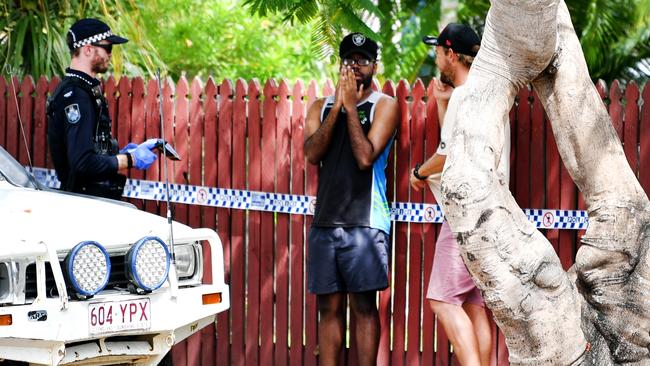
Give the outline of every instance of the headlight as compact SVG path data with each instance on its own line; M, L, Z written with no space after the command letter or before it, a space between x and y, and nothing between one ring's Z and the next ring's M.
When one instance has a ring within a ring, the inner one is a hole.
M187 245L178 245L174 246L174 250L175 254L177 275L179 279L189 278L193 276L195 272L196 264L196 254L195 250L194 245L191 244Z
M93 241L85 241L76 245L68 254L65 259L65 265L68 278L73 288L77 294L88 296L92 296L99 292L107 285L109 278L111 266L110 258L105 248L98 243Z
M145 237L136 242L129 250L125 258L125 266L129 280L135 285L146 292L150 292L159 288L166 280L168 275L170 263L170 255L166 244L160 239L156 237Z

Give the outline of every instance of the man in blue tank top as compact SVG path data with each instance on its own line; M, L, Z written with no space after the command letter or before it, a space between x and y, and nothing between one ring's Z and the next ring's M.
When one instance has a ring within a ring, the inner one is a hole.
M351 309L356 318L356 341L358 348L358 365L376 365L380 331L376 299L377 291L388 287L388 266L390 255L390 213L386 196L386 182L385 169L398 122L398 104L393 98L371 89L372 80L377 68L378 44L360 33L351 33L344 38L339 46L340 73L334 96L315 101L310 107L306 118L304 152L310 163L320 165L320 170L315 215L309 234L308 263L308 289L317 296L319 315L319 356L321 365L337 365L344 336L345 298L349 293Z

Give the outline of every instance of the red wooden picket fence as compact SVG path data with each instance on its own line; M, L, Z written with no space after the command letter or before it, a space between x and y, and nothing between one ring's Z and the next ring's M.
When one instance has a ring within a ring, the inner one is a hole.
M231 309L218 316L218 321L173 349L174 365L317 365L317 313L315 297L306 293L305 236L312 217L178 204L174 206L175 219L195 227L215 228L223 242L227 281L231 287ZM163 82L164 133L184 159L171 167L172 178L175 183L269 192L316 195L318 169L303 159L303 124L307 107L319 96L333 94L333 85L329 81L321 90L315 82L291 84L270 80L262 86L257 80L215 81L188 80L181 78L175 86L169 79ZM393 227L392 286L379 295L379 304L382 329L379 356L380 365L458 365L445 335L426 302L425 296L439 225L398 223ZM527 89L522 89L510 114L512 143L510 187L521 208L584 209L584 203L560 159L550 127L537 96ZM410 189L407 178L410 168L432 154L437 147L439 130L432 88L418 81L411 85L402 80L396 84L388 82L381 87L382 91L397 98L401 109L401 120L388 171L389 197L400 202L435 202L430 192L415 192ZM0 144L23 164L28 164L27 148L36 167L52 167L46 144L45 100L59 82L41 77L36 82L30 77L14 81L0 77ZM597 87L607 106L631 167L648 193L650 186L650 82L641 90L632 82L624 89L615 81L609 88L600 82ZM111 77L104 84L116 135L121 146L161 135L158 93L156 80L122 78L117 81ZM573 263L581 232L570 230L544 230L566 269ZM503 337L495 335L493 364L506 365L508 360ZM133 179L161 180L161 165L154 165L145 172L132 170ZM167 207L161 202L132 200L138 208L164 215ZM341 354L341 364L354 365L357 356L353 339ZM23 143L17 119L19 111L23 122L27 146ZM352 318L348 325L354 330Z

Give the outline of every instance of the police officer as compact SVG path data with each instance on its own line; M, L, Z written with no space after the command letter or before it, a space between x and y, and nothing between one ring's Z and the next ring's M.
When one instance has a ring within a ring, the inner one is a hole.
M62 190L115 199L120 199L127 178L118 172L129 168L146 169L158 158L151 150L158 140L150 139L139 145L130 143L124 148L118 151L117 142L111 135L111 122L106 101L96 74L106 72L110 62L113 45L129 41L112 33L108 25L96 19L87 18L77 21L67 33L67 44L71 53L72 60L64 78L48 101L48 141L54 165Z

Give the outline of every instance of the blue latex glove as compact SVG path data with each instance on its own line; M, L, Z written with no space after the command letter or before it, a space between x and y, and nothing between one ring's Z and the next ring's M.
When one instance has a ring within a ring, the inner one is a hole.
M129 143L121 149L119 151L120 154L130 153L137 148L138 145L130 142L131 143Z
M139 145L138 146L138 147L142 146L146 146L150 150L154 148L156 144L161 140L157 138L152 138L148 139Z
M149 139L137 146L131 153L133 157L134 167L140 170L144 170L150 167L153 162L157 159L157 155L150 150L154 148L158 140L159 139Z

